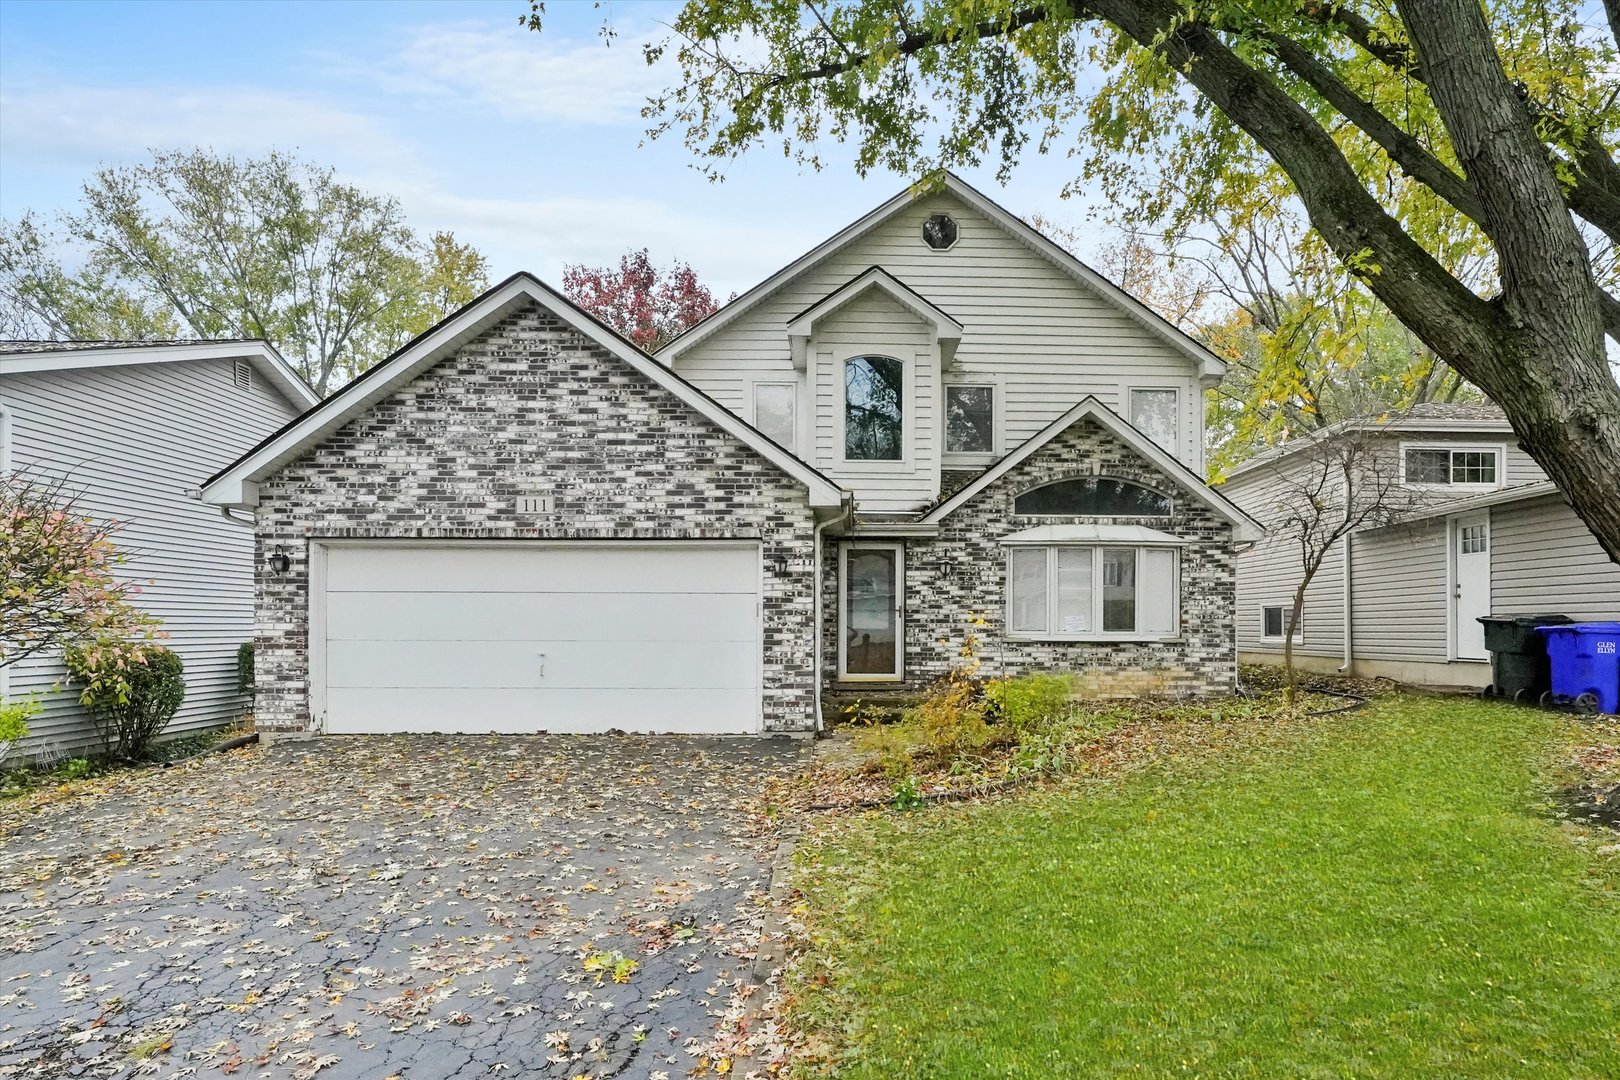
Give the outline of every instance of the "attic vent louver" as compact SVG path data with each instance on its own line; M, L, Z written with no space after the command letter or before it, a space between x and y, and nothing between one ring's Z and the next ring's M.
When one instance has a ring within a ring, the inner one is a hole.
M252 385L252 368L247 362L239 360L234 363L234 382L237 387L243 389L250 389Z

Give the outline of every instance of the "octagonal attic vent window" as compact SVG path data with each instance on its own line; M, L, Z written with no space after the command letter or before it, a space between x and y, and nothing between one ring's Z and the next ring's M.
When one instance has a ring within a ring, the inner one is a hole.
M950 216L945 214L936 214L929 217L924 223L922 229L922 238L929 247L937 251L947 250L953 246L958 238L958 226Z

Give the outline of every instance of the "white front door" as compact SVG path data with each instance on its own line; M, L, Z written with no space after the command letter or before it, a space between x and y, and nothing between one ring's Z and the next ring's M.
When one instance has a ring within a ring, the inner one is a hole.
M899 543L851 543L840 547L840 619L839 678L857 681L897 681L903 677L904 630L903 625L903 545Z
M459 542L325 544L317 658L310 676L327 733L586 733L618 729L631 732L754 733L760 729L762 640L759 611L760 553L756 543Z
M1452 518L1451 539L1453 555L1453 608L1455 620L1456 660L1484 660L1490 658L1484 643L1484 629L1478 618L1491 614L1491 548L1489 510Z

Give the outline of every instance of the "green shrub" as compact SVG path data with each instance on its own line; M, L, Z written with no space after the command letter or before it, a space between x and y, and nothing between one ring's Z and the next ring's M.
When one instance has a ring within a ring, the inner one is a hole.
M239 693L246 695L253 695L255 691L255 677L254 642L243 642L238 648L236 658L236 663Z
M183 663L177 654L161 645L105 640L67 650L65 658L71 679L82 688L79 701L86 707L96 725L107 754L115 758L136 759L145 756L153 740L163 731L184 699Z
M54 770L53 776L59 780L68 781L85 778L92 773L93 767L91 762L83 758L74 758L63 763Z
M29 729L27 721L40 712L42 707L36 698L30 697L0 702L0 765L3 765L16 745L27 736Z
M1023 676L995 680L986 686L985 691L994 718L1020 736L1042 730L1068 714L1071 685L1068 677L1049 674L1028 674Z

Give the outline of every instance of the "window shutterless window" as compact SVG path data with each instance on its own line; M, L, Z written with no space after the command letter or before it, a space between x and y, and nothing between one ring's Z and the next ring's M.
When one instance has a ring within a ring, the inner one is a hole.
M1285 630L1290 612L1290 607L1285 605L1268 605L1262 607L1262 631L1261 635L1262 639L1281 640L1285 637ZM1303 639L1304 616L1303 611L1293 634L1296 643Z
M1012 636L1060 639L1107 639L1173 636L1178 630L1177 599L1180 549L1169 547L1042 545L1013 547L1009 550L1006 604L1007 629Z
M994 409L994 387L989 385L946 385L945 390L946 430L946 453L993 454L995 450Z
M1425 447L1411 446L1405 448L1403 462L1405 483L1414 484L1496 486L1501 471L1500 451L1492 447Z
M1173 388L1135 388L1130 391L1130 424L1172 455L1178 453L1178 391Z
M778 444L790 450L795 450L796 421L797 409L795 383L755 383L753 389L754 426Z
M850 358L845 364L845 460L899 460L903 458L904 365L897 359L877 355Z

